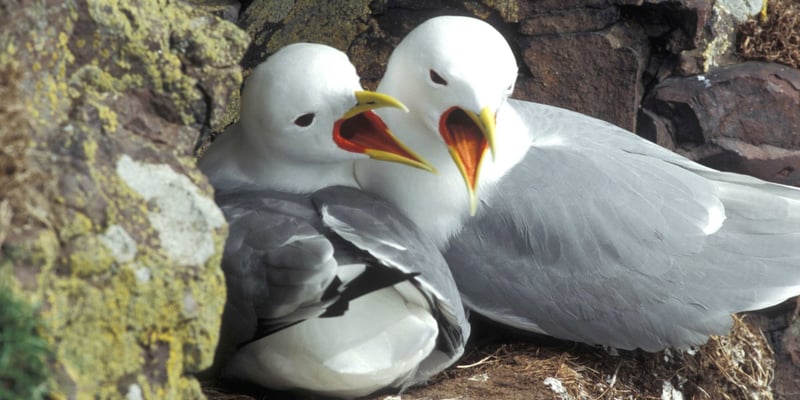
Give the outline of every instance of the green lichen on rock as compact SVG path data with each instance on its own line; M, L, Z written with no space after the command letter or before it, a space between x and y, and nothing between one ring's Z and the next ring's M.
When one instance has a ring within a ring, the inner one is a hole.
M193 374L209 366L212 360L225 293L219 264L226 231L224 219L210 197L210 187L195 168L192 153L197 137L221 125L232 94L238 92L242 77L238 63L249 39L235 26L182 3L164 0L107 1L91 0L55 1L1 8L0 19L0 107L0 184L6 191L2 200L11 211L11 223L0 226L0 282L5 282L28 303L41 305L42 337L53 349L49 396L56 398L111 398L186 399L203 397Z

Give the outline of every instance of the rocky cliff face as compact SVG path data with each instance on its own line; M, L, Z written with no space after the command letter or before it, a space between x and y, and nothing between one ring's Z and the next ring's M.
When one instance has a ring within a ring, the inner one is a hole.
M146 0L125 2L80 0L72 1L0 1L0 197L6 210L0 266L0 280L17 296L37 308L44 323L40 333L55 353L49 386L55 398L200 398L199 384L189 375L210 365L225 295L219 260L226 231L225 220L213 202L210 187L194 166L193 150L200 133L221 124L230 95L237 92L242 78L238 64L248 42L246 35L231 24L181 2Z

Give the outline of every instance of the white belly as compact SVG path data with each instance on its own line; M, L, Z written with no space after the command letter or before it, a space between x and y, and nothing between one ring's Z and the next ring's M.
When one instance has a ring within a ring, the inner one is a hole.
M408 302L394 286L374 292L350 302L349 310L341 317L308 320L252 343L239 350L229 364L228 375L275 389L309 391L328 396L347 397L363 396L385 387L399 385L416 371L416 366L434 350L438 333L438 325L426 306L421 306L417 299ZM402 293L419 292L408 282L402 284Z

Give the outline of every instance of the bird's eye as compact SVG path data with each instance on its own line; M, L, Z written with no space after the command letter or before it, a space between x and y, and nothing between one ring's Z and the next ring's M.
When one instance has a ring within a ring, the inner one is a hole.
M444 86L448 84L446 80L443 78L436 72L432 69L429 72L429 74L431 81L439 85L443 85Z
M295 119L294 124L301 127L307 127L313 122L315 115L314 113L308 113L300 116Z

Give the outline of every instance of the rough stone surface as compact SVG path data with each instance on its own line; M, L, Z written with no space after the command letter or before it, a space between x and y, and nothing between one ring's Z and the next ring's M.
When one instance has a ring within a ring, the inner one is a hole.
M648 1L639 7L625 7L624 14L627 18L632 19L641 25L645 31L652 48L651 58L645 80L647 84L673 74L685 75L698 73L703 71L703 49L710 33L707 29L709 22L713 16L713 2L709 0L689 0L685 1Z
M740 23L746 20L750 17L759 13L765 0L717 0L716 5L726 10Z
M647 64L648 48L641 32L635 25L620 23L602 31L569 35L547 35L531 38L525 47L523 60L532 77L518 81L517 92L521 97L552 105L573 109L608 121L628 129L635 129L635 111L643 94L641 77Z
M251 68L263 61L267 55L290 43L304 41L327 44L340 49L345 50L357 35L367 29L367 24L370 14L370 0L352 0L337 2L336 6L320 7L319 2L311 0L296 0L294 1L256 1L244 11L239 22L253 38L253 45L245 56L244 65Z
M669 78L654 88L643 102L639 134L679 149L692 158L716 168L744 173L780 183L800 186L800 103L800 70L776 64L752 62L717 69L707 75Z
M714 16L710 21L708 29L710 33L703 54L703 72L709 71L712 67L737 63L740 59L736 52L736 36L738 26L750 16L758 13L761 7L761 1L753 0L719 0L714 3Z
M0 227L0 281L39 310L44 326L41 335L55 350L49 389L51 398L80 399L144 398L189 399L202 397L198 382L190 375L211 365L225 293L219 263L226 229L222 215L213 204L210 187L194 165L193 152L197 138L223 124L230 94L238 91L242 77L238 63L247 45L247 36L234 25L180 2L161 0L108 1L90 0L49 1L0 1L0 167L0 208L9 209L10 223Z
M621 12L618 7L607 7L599 9L589 8L582 8L560 11L556 11L546 14L538 14L524 20L520 25L520 33L527 35L534 35L554 33L566 33L599 31L619 21Z

